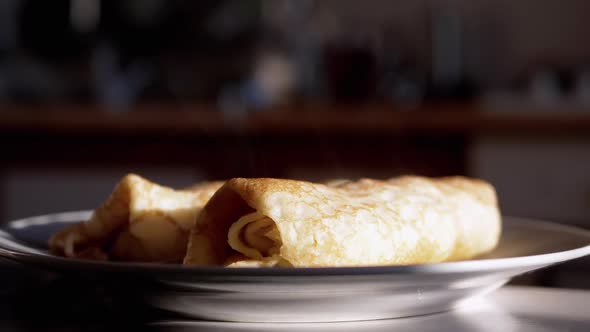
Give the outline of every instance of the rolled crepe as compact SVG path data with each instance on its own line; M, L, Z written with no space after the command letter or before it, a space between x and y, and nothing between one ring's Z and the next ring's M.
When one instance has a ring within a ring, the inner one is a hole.
M212 182L204 183L182 190L176 190L153 183L137 175L129 174L122 179L107 200L95 210L89 220L68 227L54 234L49 241L50 250L55 254L71 257L106 260L110 259L126 261L169 262L181 262L185 254L189 233L200 210L217 189L221 187L222 182Z
M430 178L411 176L405 176L384 181L365 179L358 181L335 181L325 184L276 179L248 179L238 178L228 181L211 199L200 214L192 231L184 264L193 265L316 267L418 264L467 259L489 251L497 245L501 229L501 222L494 188L486 182L462 177Z

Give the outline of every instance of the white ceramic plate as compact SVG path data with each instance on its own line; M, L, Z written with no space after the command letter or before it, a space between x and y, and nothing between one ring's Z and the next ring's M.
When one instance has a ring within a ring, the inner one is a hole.
M488 296L467 301L461 308L443 313L399 319L390 319L354 322L316 323L253 323L176 320L170 321L159 321L151 323L155 331L178 332L300 332L438 332L444 331L461 332L503 332L507 331L530 332L588 332L590 324L590 308L587 304L590 292L582 290L570 290L551 288L505 286Z
M87 219L90 211L61 213L18 220L7 224L0 233L0 256L25 264L65 273L113 276L126 280L134 280L121 276L133 276L152 280L156 286L146 291L146 299L154 306L192 317L211 320L257 322L318 322L364 320L411 316L450 310L468 299L485 294L499 287L516 275L590 254L590 231L541 221L505 217L501 242L492 253L474 260L444 263L400 266L349 268L247 268L233 269L209 267L185 267L178 265L102 262L68 259L49 255L46 251L46 242L51 233L70 223Z

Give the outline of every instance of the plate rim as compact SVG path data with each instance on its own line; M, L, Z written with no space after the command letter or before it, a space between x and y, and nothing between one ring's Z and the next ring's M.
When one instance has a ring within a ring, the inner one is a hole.
M508 216L502 216L502 222L519 223L538 227L554 229L567 233L574 233L578 236L588 237L588 244L577 248L549 253L535 255L435 263L389 266L343 267L315 267L293 268L248 267L236 269L213 266L185 266L180 264L98 261L61 257L45 253L39 254L21 251L5 247L4 241L12 240L0 237L0 257L35 267L75 267L81 270L99 270L107 272L122 272L145 273L172 274L180 276L219 277L261 277L265 276L280 277L305 277L344 276L409 275L423 274L432 275L440 275L473 272L485 272L550 265L590 255L590 231L576 226L566 225L534 218L528 218ZM75 218L90 214L93 210L80 210L46 214L13 220L3 225L0 229L4 232L14 224L34 224L36 220L58 218L52 223L62 223L75 222Z

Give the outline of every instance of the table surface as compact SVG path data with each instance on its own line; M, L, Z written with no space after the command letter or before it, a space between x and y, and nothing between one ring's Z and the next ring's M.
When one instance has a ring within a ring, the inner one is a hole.
M0 304L0 331L117 331L122 329L168 331L310 331L330 332L343 331L504 331L590 331L590 291L565 289L506 286L489 295L467 301L454 311L431 315L399 319L343 323L294 324L242 323L187 321L146 306L141 300L141 294L126 291L128 286L122 285L117 289L116 282L106 285L100 285L71 276L65 277L3 265L0 275L0 293L2 297ZM123 298L115 294L127 294Z

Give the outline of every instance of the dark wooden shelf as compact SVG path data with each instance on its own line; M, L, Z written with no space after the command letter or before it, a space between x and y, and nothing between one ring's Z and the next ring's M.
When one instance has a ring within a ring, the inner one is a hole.
M528 110L493 112L486 112L473 105L428 106L416 108L404 108L375 105L353 106L328 106L314 105L276 109L271 111L252 112L242 115L225 115L211 107L199 105L145 105L123 112L108 111L97 107L71 106L10 106L0 107L0 132L5 133L25 132L43 134L79 135L90 134L108 135L113 134L136 135L173 135L190 136L236 134L247 135L282 134L295 135L340 133L349 135L368 134L458 134L503 133L538 134L549 133L563 133L590 134L590 110L564 111L540 111Z

